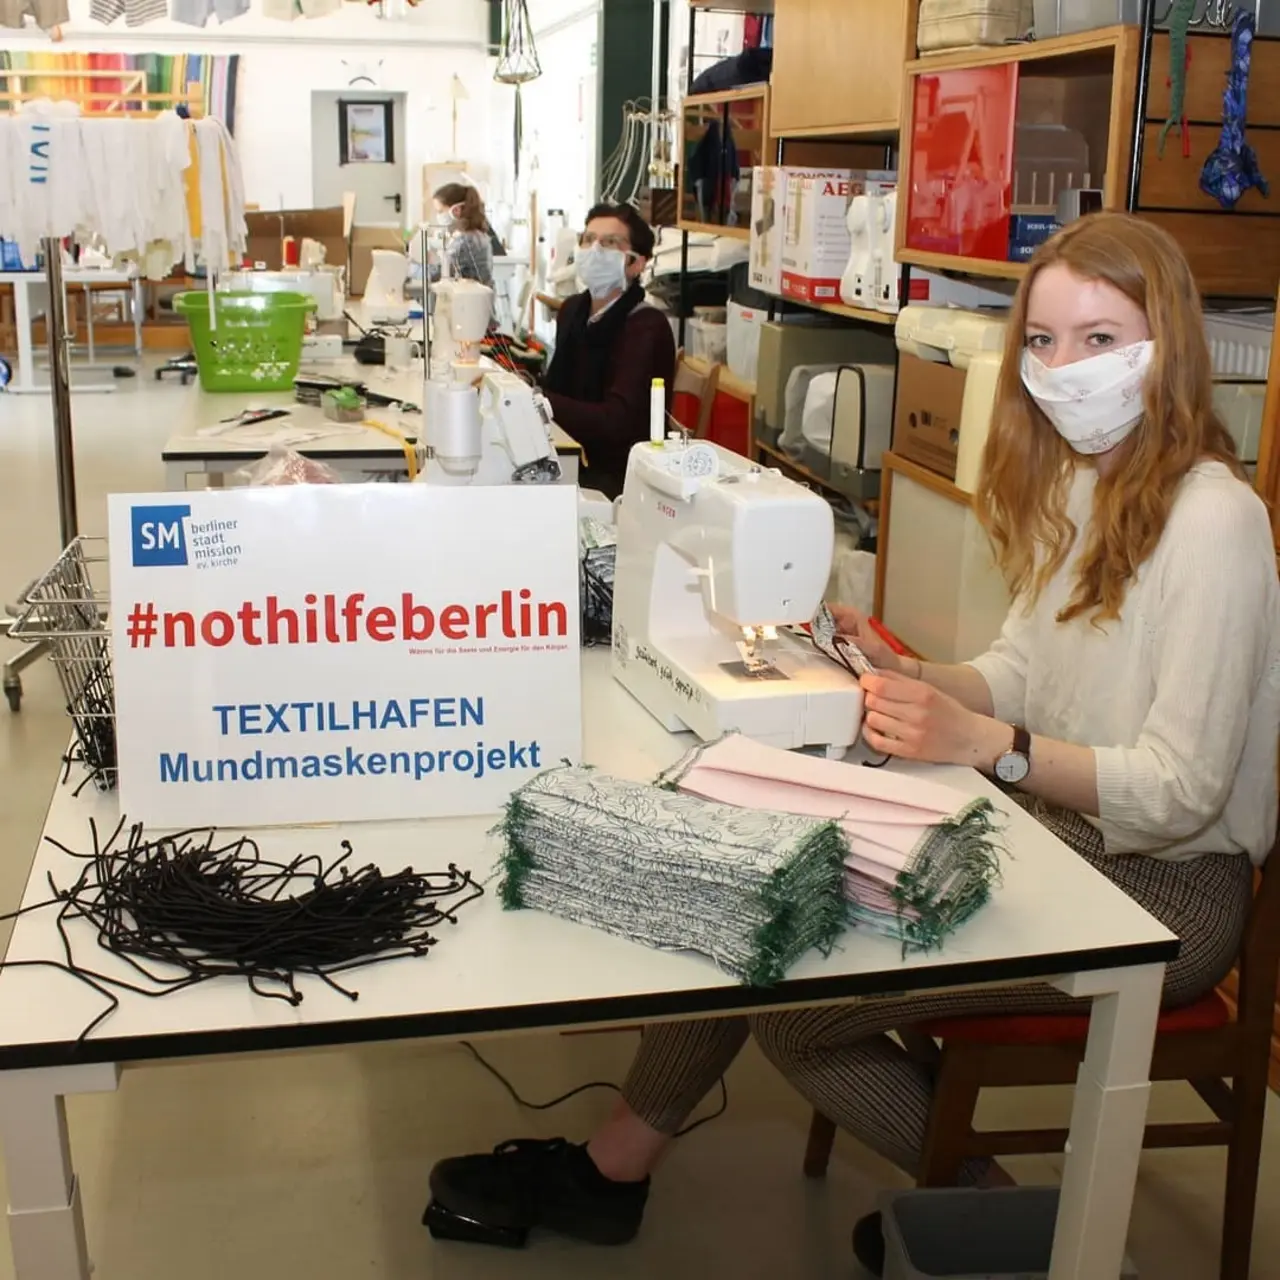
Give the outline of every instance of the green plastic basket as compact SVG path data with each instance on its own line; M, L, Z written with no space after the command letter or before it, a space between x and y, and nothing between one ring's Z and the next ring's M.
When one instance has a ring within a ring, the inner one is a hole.
M306 316L317 307L314 297L296 292L217 292L213 295L215 327L210 318L210 295L205 290L180 293L174 298L174 309L188 320L202 388L210 392L290 391L300 363Z

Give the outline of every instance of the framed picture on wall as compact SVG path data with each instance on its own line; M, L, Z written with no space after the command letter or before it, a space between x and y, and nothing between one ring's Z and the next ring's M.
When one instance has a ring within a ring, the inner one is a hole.
M393 102L389 100L365 101L339 100L338 109L340 164L390 164L395 162Z

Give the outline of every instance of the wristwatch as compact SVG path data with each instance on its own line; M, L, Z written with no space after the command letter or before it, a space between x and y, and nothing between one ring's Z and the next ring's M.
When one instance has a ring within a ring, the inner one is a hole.
M1013 731L1013 743L1011 749L1002 754L994 763L994 773L997 779L1008 784L1017 785L1024 781L1030 772L1031 736L1025 728L1018 726L1011 726Z

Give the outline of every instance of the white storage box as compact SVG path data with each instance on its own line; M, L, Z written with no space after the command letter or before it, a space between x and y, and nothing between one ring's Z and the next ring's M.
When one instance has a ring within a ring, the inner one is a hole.
M920 0L917 36L918 50L923 54L978 45L998 45L1024 37L1030 32L1033 22L1032 0Z
M689 339L689 354L695 358L702 359L712 364L721 364L725 362L727 347L727 323L696 316L687 320L686 329Z
M1241 462L1250 467L1257 464L1266 390L1265 382L1216 382L1213 392L1214 406L1234 440Z
M767 319L767 312L759 309L749 308L730 300L727 305L727 341L726 362L730 373L746 382L754 384L756 380L761 326Z

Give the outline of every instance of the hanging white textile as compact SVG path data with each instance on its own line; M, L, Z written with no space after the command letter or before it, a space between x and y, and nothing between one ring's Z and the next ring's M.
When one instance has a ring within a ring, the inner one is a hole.
M16 115L0 116L0 235L17 243L25 259L33 258L44 237L98 238L113 257L138 262L147 277L161 278L180 262L190 271L201 265L219 271L240 261L246 245L243 184L235 144L222 122L215 119L187 120L170 111L147 119L82 117L67 103L36 103Z

